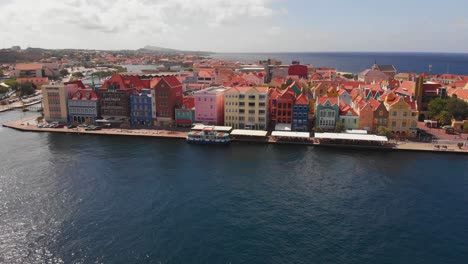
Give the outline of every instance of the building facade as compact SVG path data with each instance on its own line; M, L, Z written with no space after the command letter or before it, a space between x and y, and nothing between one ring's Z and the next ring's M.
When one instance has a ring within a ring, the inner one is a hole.
M195 121L201 123L208 125L223 125L224 121L224 92L229 88L220 86L221 87L211 87L198 91L194 93L195 105Z
M100 100L96 92L90 89L81 89L76 92L68 102L68 113L70 122L76 124L89 124L87 125L95 124L95 122L100 116Z
M141 89L141 93L135 93L130 96L130 122L132 126L141 127L141 126L146 127L150 127L153 125L152 112L152 98L150 89Z
M318 97L316 100L316 113L315 111L316 118L315 123L316 121L315 127L326 131L330 131L334 130L339 117L339 101L337 97L331 97L333 98L325 97Z
M372 106L373 110L373 118L374 116L373 125L373 129L374 133L378 132L379 127L388 127L389 112L388 111L384 103L383 102L375 101L371 101Z
M192 97L184 97L183 99L183 103L181 107L175 109L175 121L178 127L179 126L186 127L190 127L194 124L195 120L195 105L194 98Z
M293 111L292 130L299 131L308 131L309 129L309 117L310 107L309 100L308 96L304 93L302 93L302 94L298 96L295 102L293 107Z
M41 87L43 98L43 109L44 117L45 121L50 122L54 121L63 122L68 122L68 101L78 90L78 85L45 85Z
M231 126L236 129L266 130L268 125L268 87L256 87L240 86L238 87L233 87L225 91L224 96L224 125Z
M276 103L277 103L276 110L276 124L292 124L293 108L293 107L295 100L295 92L289 87L283 91L277 96Z
M416 132L418 117L418 112L416 108L412 107L415 104L406 101L403 97L399 96L392 92L390 92L386 97L384 102L387 109L389 113L389 127L392 132L399 137L412 137L416 136Z
M154 125L167 125L171 124L175 122L175 109L181 107L183 102L182 85L178 79L174 76L168 76L162 78L155 86L151 91L152 97L152 112L153 121Z

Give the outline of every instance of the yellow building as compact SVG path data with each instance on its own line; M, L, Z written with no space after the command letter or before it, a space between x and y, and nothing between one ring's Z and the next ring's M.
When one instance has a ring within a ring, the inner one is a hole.
M68 122L68 100L71 96L77 92L78 88L77 84L70 84L68 85L43 85L41 89L43 97L43 109L44 117L45 121L50 122L54 121L63 122Z
M254 87L240 86L238 87L233 87L225 91L224 97L224 125L231 126L235 129L267 130L268 120L268 87Z
M415 101L410 101L401 96L399 96L392 92L390 92L385 98L384 103L389 113L388 123L388 127L396 136L401 137L415 137L417 133L417 129L418 113L416 103Z

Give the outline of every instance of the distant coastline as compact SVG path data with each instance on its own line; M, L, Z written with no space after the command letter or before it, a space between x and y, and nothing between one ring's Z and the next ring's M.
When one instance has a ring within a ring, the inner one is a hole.
M468 74L468 53L447 53L425 52L279 52L275 53L267 52L252 53L248 52L246 53L215 53L209 56L210 58L241 62L246 63L252 63L271 58L280 60L285 64L290 64L293 60L297 60L304 64L311 64L318 67L332 67L342 71L357 73L367 68L375 62L385 64L395 65L398 72L429 72L429 65L432 65L432 73L435 74L449 73L454 74Z

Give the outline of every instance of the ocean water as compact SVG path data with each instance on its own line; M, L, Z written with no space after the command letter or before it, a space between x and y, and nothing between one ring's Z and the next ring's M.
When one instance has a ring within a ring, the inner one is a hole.
M178 140L20 132L0 127L0 263L465 263L468 258L468 158L459 155L323 149L313 147L236 144L226 147L190 145ZM0 113L0 123L22 117L22 112Z
M379 64L387 64L394 65L398 72L415 72L420 73L425 72L429 72L429 65L432 65L432 73L436 74L447 73L468 75L468 53L459 54L455 53L400 53L372 52L310 52L308 53L221 53L210 55L215 58L248 63L256 62L270 58L278 59L285 64L289 64L295 60L305 64L311 64L317 67L333 67L341 71L357 73L369 68L373 65L375 61Z

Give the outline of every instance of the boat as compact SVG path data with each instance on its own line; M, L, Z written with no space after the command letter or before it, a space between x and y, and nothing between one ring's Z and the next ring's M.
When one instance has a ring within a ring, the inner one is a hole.
M198 131L190 131L186 139L188 143L200 144L211 145L209 144L218 145L226 145L230 143L231 141L229 133L215 131L214 127L206 127L202 129L204 130Z

